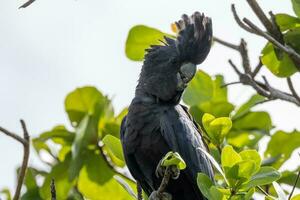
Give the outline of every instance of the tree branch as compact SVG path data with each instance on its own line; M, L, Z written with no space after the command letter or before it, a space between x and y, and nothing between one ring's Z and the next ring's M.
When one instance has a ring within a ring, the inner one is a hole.
M242 66L244 70L243 74L238 68L232 61L233 60L229 60L229 63L232 67L239 77L239 81L227 84L226 83L223 87L234 84L241 83L245 85L251 86L257 93L263 96L268 98L268 100L272 100L279 99L293 103L297 105L298 106L300 106L300 102L298 98L293 94L289 94L285 92L279 90L271 86L268 82L264 76L265 83L260 82L254 79L257 74L261 68L263 63L259 62L259 63L256 67L252 73L251 67L249 61L249 57L247 49L247 45L245 41L242 39L239 45L235 45L231 43L219 39L215 41L222 45L238 51L241 57L242 61Z
M234 18L238 25L246 31L263 37L273 44L275 46L289 55L295 64L296 67L299 72L300 70L300 54L298 54L295 50L284 43L283 35L282 34L275 20L275 15L271 12L269 12L270 16L271 16L271 20L269 20L261 8L258 4L256 0L247 0L248 3L258 18L262 23L266 29L268 31L266 32L262 30L248 19L244 18L242 22L241 19L240 19L235 9L235 7L233 3L232 6L232 10Z
M235 20L236 22L240 27L248 32L255 34L258 34L242 22L237 13L236 8L235 10L235 5L233 4L232 3L231 8L232 12Z
M255 68L252 73L252 77L254 78L259 72L263 65L260 59L259 58L259 62Z
M34 2L36 1L34 0L28 0L28 1L19 7L19 9L28 7L30 5Z
M214 37L213 40L218 43L223 45L224 46L225 46L232 49L239 51L239 46L237 45L235 45L231 43L225 41L217 37Z
M50 188L51 196L51 200L56 200L56 193L55 182L53 178L51 181Z
M139 182L137 180L137 200L143 200L143 197L142 188Z
M295 181L294 185L290 194L288 198L288 200L290 200L291 199L293 194L298 182L300 175L300 171L299 169L297 176L297 177Z
M258 18L267 30L267 31L271 33L273 32L273 28L272 24L263 11L256 1L257 0L247 0L247 1L251 8L254 12Z
M300 102L300 98L295 89L293 85L292 81L290 77L288 77L287 80L289 88L293 96Z
M21 125L23 130L23 138L1 127L0 126L0 131L10 137L11 137L19 142L23 145L23 159L22 164L18 177L17 185L13 199L14 200L19 200L21 190L22 186L25 176L28 164L29 157L30 151L30 139L26 126L25 122L22 120L20 120Z
M172 171L171 173L171 169L170 166L167 166L162 180L160 185L157 191L158 195L159 195L160 199L162 199L162 195L165 190L166 186L167 187Z

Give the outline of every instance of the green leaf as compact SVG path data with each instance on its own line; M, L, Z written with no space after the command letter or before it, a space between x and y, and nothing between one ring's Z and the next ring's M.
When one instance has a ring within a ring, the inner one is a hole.
M279 60L276 55L273 44L269 43L264 47L264 48L262 51L262 55L261 60L264 65L275 75L279 77L288 77L295 73L297 70L293 62L290 58L286 53L282 52L283 56L282 59Z
M291 16L287 14L276 14L275 17L277 24L282 32L284 32L284 31L298 27L300 27L300 19L296 17Z
M214 144L218 145L222 143L225 137L228 133L232 126L232 122L231 122L230 118L226 117L215 118L213 115L206 113L203 115L202 122L202 123L207 133L211 140Z
M107 147L109 152L113 155L120 161L122 162L121 165L121 166L123 165L124 167L124 159L122 147L121 143L119 139L111 135L106 135L103 139L102 141L106 147Z
M128 112L128 108L127 107L123 109L115 118L116 121L120 126L123 119L127 114Z
M244 130L246 131L240 130L233 130L229 132L230 133L226 136L226 140L228 143L236 148L241 149L248 148L252 148L256 149L258 141L265 135L258 130L259 131Z
M256 130L263 131L268 134L272 127L272 122L270 116L267 112L249 112L249 113L242 117L238 119L233 122L233 130Z
M284 39L286 43L298 52L300 52L300 27L296 28L290 30L285 34L284 35Z
M205 130L209 130L210 124L215 118L216 117L208 113L205 113L202 118L202 122L203 126L205 129Z
M277 170L272 167L264 166L266 167L261 167L259 171L251 177L251 179L247 183L243 185L243 188L248 189L252 188L256 186L262 185L266 185L271 183L279 179L280 178L280 174Z
M173 165L177 166L178 169L182 170L186 168L186 164L185 162L180 155L176 152L168 152L164 157L162 160L161 165L167 167L167 166L171 166Z
M266 158L272 157L281 156L280 157L272 166L278 169L286 160L290 158L291 154L293 153L295 149L300 147L300 132L296 131L290 132L292 133L287 133L283 131L278 131L273 135L272 135L271 139L268 144L267 148L264 154ZM287 145L282 145L284 144L289 144Z
M219 102L209 101L207 102L202 103L199 105L191 106L189 110L195 121L200 124L202 118L205 113L209 113L217 117L227 117L231 113L234 108L234 107L231 103L223 101L224 102Z
M128 34L126 42L126 46L125 50L126 56L130 59L134 61L139 61L143 60L145 53L145 49L147 49L152 45L156 45L161 44L160 40L164 41L164 36L167 36L172 37L171 35L164 33L157 29L143 25L138 25L131 28Z
M244 200L248 200L252 199L252 197L255 191L255 188L251 188L246 194L244 197Z
M75 137L75 135L74 133L67 130L64 126L60 125L61 126L56 126L51 130L40 134L39 137L35 138L34 141L35 142L39 141L42 142L46 142L47 140L51 140L55 143L63 145L69 144L73 144L72 143Z
M69 94L67 96L65 100L65 109L68 114L70 120L74 126L77 126L83 118L87 115L93 115L99 117L100 114L107 117L113 117L114 114L111 106L111 102L105 97L104 97L100 91L99 91L94 87L81 87L83 88L78 88Z
M221 191L220 192L216 186L212 186L210 189L211 200L223 200L224 197Z
M232 126L232 121L227 117L221 117L213 120L209 125L209 129L208 131L209 135L214 135L214 138L216 138L218 142L218 144L221 144L226 136L230 130Z
M236 112L232 118L234 120L243 116L248 113L249 113L250 109L258 103L264 101L265 99L266 98L257 94L255 95L254 95L245 103L240 107L239 108Z
M234 165L242 160L241 156L231 147L233 146L227 145L222 149L221 158L222 167L225 169L226 168L230 168L234 166Z
M241 178L239 177L243 178L248 179L254 174L256 170L256 166L254 161L252 160L244 160L240 162L236 164L236 165L240 166L238 168L238 177Z
M290 199L293 200L300 200L300 194L294 196Z
M6 198L6 200L11 200L12 198L11 199L11 194L9 190L10 189L2 189L0 192L0 194L4 194Z
M256 150L245 150L239 153L240 157L241 155L242 160L249 160L254 161L255 165L255 169L254 172L257 172L260 168L261 162L261 158L259 154Z
M38 187L28 190L23 194L22 193L21 200L44 200L41 196L39 192L39 188Z
M198 70L191 82L190 82L183 95L183 101L187 104L191 106L200 104L201 103L208 101L213 97L214 91L214 86L213 82L211 78L208 74L201 70Z
M82 166L82 157L84 156L87 146L91 144L97 145L97 124L98 120L93 117L88 115L86 115L81 121L76 129L76 135L75 140L72 147L72 159L69 172L70 180L73 180L78 174Z
M109 199L118 200L132 200L131 195L127 193L119 183L113 178L115 174L110 168L104 160L102 156L96 153L89 151L85 157L84 164L80 172L78 179L78 187L79 191L83 194L85 198L89 199L98 200L105 200Z
M198 173L197 178L197 182L198 188L199 188L201 192L206 198L211 199L210 192L210 188L214 185L210 178L207 175L203 173Z
M277 182L281 184L285 184L289 185L293 187L297 178L297 175L300 169L300 168L299 168L294 171L285 171L281 173L281 177ZM298 180L296 187L299 188L300 188L300 183Z
M123 178L119 176L115 175L114 178L128 193L129 194L135 199L137 199L137 195L136 194L133 190L133 188L137 188L137 187L136 183L132 181L126 180Z
M294 11L299 18L300 16L300 0L292 0L292 3Z
M225 102L223 101L227 102L227 88L225 87L221 87L225 84L224 81L224 77L221 75L216 75L214 80L213 81L213 95L212 99L216 102Z

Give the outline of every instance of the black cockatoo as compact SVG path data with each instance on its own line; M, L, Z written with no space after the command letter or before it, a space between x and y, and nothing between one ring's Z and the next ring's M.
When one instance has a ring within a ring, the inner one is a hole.
M196 11L191 17L184 15L176 24L179 31L178 36L174 39L165 37L165 42L160 45L151 46L147 51L134 97L129 108L128 114L123 120L121 127L121 138L125 159L128 167L132 175L140 184L147 195L158 189L162 178L157 176L156 169L159 162L169 151L178 152L187 164L187 168L180 173L178 179L170 181L165 191L171 195L173 200L200 200L205 199L198 188L196 180L198 172L202 172L207 174L212 180L213 176L212 166L209 161L205 156L198 148L206 149L201 133L196 124L192 119L185 107L179 104L183 91L196 73L196 65L204 61L210 50L212 39L212 26L211 19Z

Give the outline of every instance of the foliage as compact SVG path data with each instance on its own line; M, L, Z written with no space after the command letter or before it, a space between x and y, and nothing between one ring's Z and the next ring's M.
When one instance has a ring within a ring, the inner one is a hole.
M215 183L204 173L199 173L197 179L198 186L201 191L208 199L219 200L227 199L244 200L252 199L254 193L266 192L267 199L277 198L281 200L287 198L287 191L281 188L281 184L293 186L300 168L293 171L286 170L279 173L280 168L290 157L295 150L300 147L300 132L296 130L291 132L274 129L271 117L268 112L256 110L255 106L265 101L265 97L255 94L241 105L235 105L228 100L228 90L223 86L225 82L222 75L211 76L202 70L198 70L195 76L183 94L183 102L189 106L189 111L203 131L203 136L210 150L210 154L205 153L215 168ZM42 162L49 167L45 171L32 167L28 167L24 183L25 190L21 198L22 200L33 199L50 199L50 182L54 178L56 186L57 199L81 200L86 199L105 200L103 199L127 200L136 198L135 190L136 186L135 182L123 172L126 171L126 167L119 136L121 121L127 112L126 108L118 114L115 113L110 99L94 87L82 87L76 89L68 94L65 100L65 110L69 119L70 123L66 125L58 125L32 139L32 145ZM130 30L127 38L125 52L127 57L134 61L142 61L147 48L151 45L161 44L166 36L173 37L174 33L168 34L154 28L143 25L137 25ZM296 64L289 54L280 50L271 43L267 43L262 50L261 63L277 77L290 77L298 71ZM300 54L300 0L291 0L296 16L281 13L274 16L279 29L282 33L284 42ZM171 152L163 158L162 166L176 165L182 171L186 166L184 160L175 152ZM268 139L267 148L263 153L259 143L263 139ZM8 189L4 189L0 192L7 200L11 199L11 194ZM295 195L292 200L300 199L300 195ZM295 187L300 188L300 182Z
M22 199L50 199L50 185L51 179L55 180L57 199L81 199L85 198L94 199L107 199L108 196L114 199L119 200L132 199L131 195L126 192L116 179L118 172L113 169L117 166L123 167L125 163L120 145L119 136L119 132L121 120L126 113L127 108L118 115L115 114L111 104L111 100L93 87L78 88L67 95L65 102L65 108L70 120L71 128L69 129L62 125L56 126L51 130L43 133L38 137L32 140L33 146L43 161L42 152L52 157L51 161L44 161L49 165L51 170L49 172L39 171L33 168L29 168L26 175L25 184L27 191L23 194ZM125 176L120 175L119 180L121 179L135 189L135 183ZM37 184L38 179L43 181L41 186Z

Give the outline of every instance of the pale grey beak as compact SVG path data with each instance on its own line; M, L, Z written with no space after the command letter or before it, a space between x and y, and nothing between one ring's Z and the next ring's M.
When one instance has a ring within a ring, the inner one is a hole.
M184 63L180 68L179 73L177 73L177 77L178 81L177 88L179 91L182 90L184 90L187 86L187 84L191 81L194 76L196 72L196 65L192 63Z

